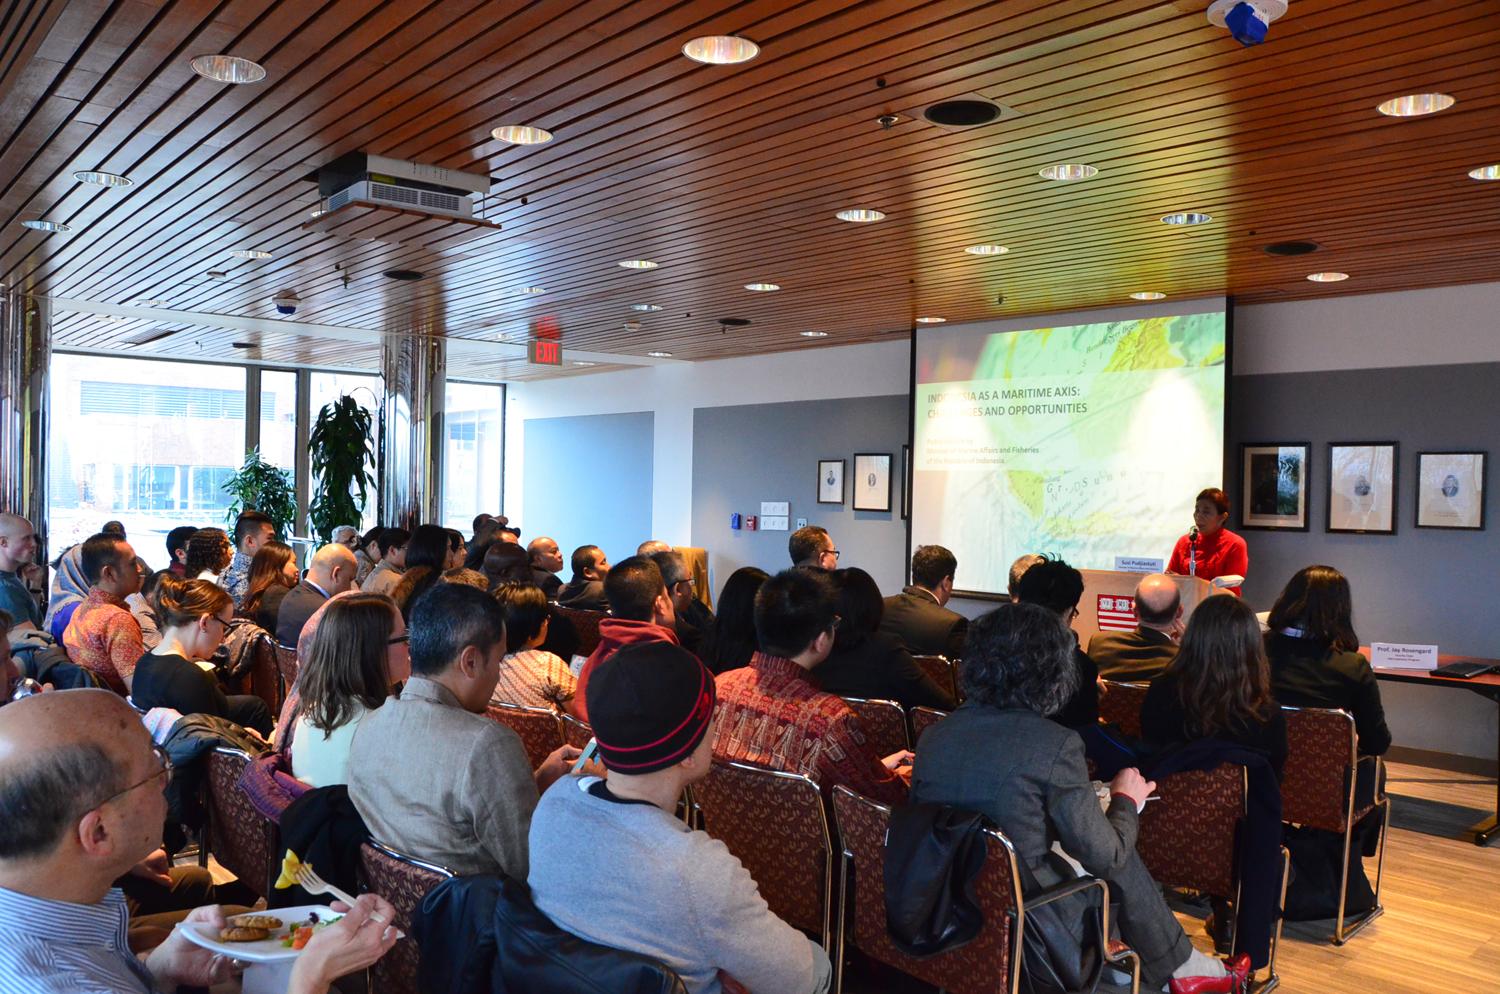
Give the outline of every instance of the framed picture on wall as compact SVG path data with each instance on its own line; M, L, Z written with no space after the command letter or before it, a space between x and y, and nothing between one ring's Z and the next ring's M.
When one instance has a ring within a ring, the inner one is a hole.
M1241 527L1249 529L1308 531L1308 490L1310 471L1310 442L1244 444L1242 450Z
M1487 453L1480 451L1461 452L1418 452L1416 527L1423 528L1482 530L1484 526L1485 484Z
M911 445L902 445L902 495L901 518L905 520L909 519L911 511L912 476L911 455Z
M853 510L890 512L891 508L891 481L892 453L855 453L854 460Z
M1394 534L1396 530L1396 479L1398 463L1398 444L1393 442L1330 443L1327 515L1326 531L1368 534Z
M818 460L817 504L843 504L845 499L844 477L845 461L841 459L834 460Z

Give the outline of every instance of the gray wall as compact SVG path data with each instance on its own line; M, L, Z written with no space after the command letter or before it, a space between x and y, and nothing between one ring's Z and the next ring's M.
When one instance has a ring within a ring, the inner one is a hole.
M638 544L650 536L652 513L654 413L640 413L537 419L525 421L523 479L526 520L521 522L524 542L541 535L550 535L558 542L566 559L574 548L585 543L600 545L611 563L633 554ZM566 565L562 574L565 581L572 573Z
M730 530L730 513L757 514L762 500L788 500L792 529L798 516L828 529L841 553L841 565L861 567L870 573L885 593L899 591L904 577L906 523L900 516L900 459L908 428L908 398L894 396L703 408L694 410L692 542L709 550L715 597L732 570L751 564L773 573L788 567L787 543L790 532ZM856 452L887 452L893 455L892 509L889 513L854 511L847 499L842 506L817 504L815 487L818 459L846 459L846 482Z

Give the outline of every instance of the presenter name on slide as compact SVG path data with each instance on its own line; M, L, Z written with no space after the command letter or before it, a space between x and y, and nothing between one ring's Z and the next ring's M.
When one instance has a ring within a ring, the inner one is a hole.
M1208 488L1199 493L1195 501L1194 528L1177 540L1166 572L1181 575L1193 575L1210 582L1221 576L1245 576L1248 572L1248 552L1245 540L1225 527L1231 512L1228 496L1220 489ZM1237 595L1241 592L1238 586L1227 589Z

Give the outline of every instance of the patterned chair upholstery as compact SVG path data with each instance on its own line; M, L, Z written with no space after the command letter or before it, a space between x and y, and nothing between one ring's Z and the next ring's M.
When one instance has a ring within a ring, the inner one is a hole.
M285 695L289 694L295 684L298 671L298 661L297 652L294 647L283 646L278 644L275 648L276 661Z
M1378 757L1358 757L1356 724L1350 712L1334 709L1283 707L1288 735L1288 753L1282 780L1284 822L1337 833L1343 837L1343 859L1338 913L1335 920L1333 943L1339 946L1382 913L1380 889L1385 843L1390 821L1390 803L1383 790L1383 761ZM1350 852L1355 825L1376 809L1380 809L1381 824L1377 854L1377 870L1374 886L1375 906L1349 925L1346 920L1345 902L1350 860L1363 858L1361 852ZM1370 778L1375 787L1370 803L1356 807L1356 786L1361 766L1370 765Z
M533 768L539 767L549 754L563 745L563 727L556 713L549 708L534 707L491 702L487 709L487 714L491 719L512 729L520 738Z
M588 723L568 713L560 713L558 716L561 723L564 743L581 749L586 747L593 736L593 730Z
M1237 894L1235 833L1246 811L1246 775L1243 767L1225 763L1211 771L1185 771L1161 778L1156 789L1161 801L1147 804L1139 820L1137 850L1155 880L1162 885L1197 890L1214 897L1233 899Z
M917 655L913 657L919 668L940 687L950 694L955 701L961 701L956 662L940 655Z
M927 730L941 721L948 716L948 712L922 706L912 709L910 715L911 719L913 750L919 745L923 733Z
M278 657L278 647L273 637L268 633L263 632L255 640L253 648L254 661L244 683L244 692L264 700L273 716L279 714L289 686L284 684Z
M865 737L877 755L883 757L909 748L906 726L905 714L900 705L894 701L845 697L844 701L855 711Z
M271 866L275 855L276 826L258 811L247 794L240 787L240 779L253 759L244 751L220 746L205 756L205 804L208 814L209 853L260 897L269 897Z
M360 846L360 891L377 893L390 902L396 912L394 925L406 934L369 970L370 990L376 994L421 994L418 982L420 951L412 936L411 917L432 888L454 874L447 868L422 861L372 841Z
M599 643L599 624L608 615L598 611L572 609L558 606L555 611L572 622L579 640L578 655L590 656Z
M706 833L724 843L752 875L772 912L796 927L820 936L824 947L831 950L833 846L821 791L808 776L736 762L714 761L709 777L691 787L691 798Z
M1148 687L1146 683L1128 683L1106 680L1099 696L1099 712L1101 721L1113 724L1128 735L1139 738L1142 734L1141 713Z

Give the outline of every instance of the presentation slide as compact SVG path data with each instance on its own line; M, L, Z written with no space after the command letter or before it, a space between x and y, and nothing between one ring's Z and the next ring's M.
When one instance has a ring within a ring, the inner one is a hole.
M921 329L915 334L911 528L913 545L939 543L953 551L959 562L955 585L961 591L1004 594L1010 562L1023 553L1057 554L1078 568L1115 569L1118 557L1166 561L1176 539L1190 528L1195 494L1205 487L1223 485L1227 330L1224 300L1073 315L1059 326L969 329Z

